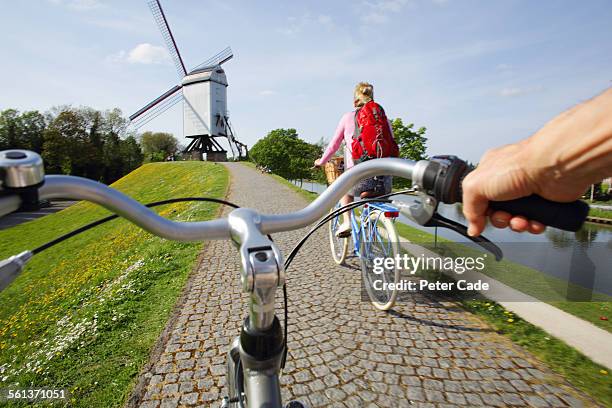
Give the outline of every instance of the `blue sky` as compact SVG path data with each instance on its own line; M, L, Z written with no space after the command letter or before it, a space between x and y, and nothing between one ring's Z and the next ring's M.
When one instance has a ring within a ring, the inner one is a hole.
M342 113L350 110L354 83L364 80L374 83L376 98L390 115L428 128L428 154L456 154L476 162L486 149L527 137L558 113L612 85L612 3L608 1L486 1L440 0L297 1L272 2L254 1L161 0L186 65L191 68L230 44L236 57L224 66L228 77L228 109L239 139L251 145L273 128L294 127L305 140L314 141L331 136ZM59 104L86 105L101 109L120 107L127 116L178 82L176 72L164 49L164 43L144 0L35 0L20 2L3 0L1 16L2 58L0 65L0 109L43 110ZM170 131L182 139L182 110L179 104L143 129Z

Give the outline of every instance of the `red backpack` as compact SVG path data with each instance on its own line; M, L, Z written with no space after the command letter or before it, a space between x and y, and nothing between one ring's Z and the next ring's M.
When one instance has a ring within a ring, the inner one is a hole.
M383 108L373 101L371 101L355 112L355 132L352 143L352 159L364 161L375 158L392 157L399 157L399 148L392 135L388 120Z

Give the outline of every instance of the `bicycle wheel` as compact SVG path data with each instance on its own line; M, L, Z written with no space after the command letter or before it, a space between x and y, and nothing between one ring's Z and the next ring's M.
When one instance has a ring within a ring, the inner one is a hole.
M233 408L245 408L244 389L244 376L242 363L240 359L238 348L232 348L228 354L227 367L228 400L226 404L222 404L222 407Z
M388 310L394 306L397 296L397 290L389 288L387 284L392 283L397 284L400 280L400 269L394 262L392 267L388 268L383 264L381 273L374 272L374 259L379 258L395 258L399 253L399 239L396 230L392 221L379 211L371 211L369 218L362 227L365 232L365 236L360 245L360 259L362 274L363 284L372 303L378 310Z
M332 257L337 264L342 264L345 260L348 252L349 238L339 238L336 236L336 232L340 225L343 216L342 214L335 217L329 221L329 237ZM340 207L336 206L333 211Z

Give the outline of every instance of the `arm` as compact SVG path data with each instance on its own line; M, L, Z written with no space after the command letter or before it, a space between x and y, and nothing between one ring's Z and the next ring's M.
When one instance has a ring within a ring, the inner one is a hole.
M338 125L334 135L327 147L321 158L315 161L315 166L320 166L326 163L333 155L339 148L343 140L345 127L345 114L341 119Z
M568 202L579 198L590 185L612 174L612 88L600 95L556 117L531 137L520 142L489 151L483 157L477 169L467 176L463 183L463 211L469 223L469 235L477 236L484 230L489 200L502 201L526 196L534 193L553 201ZM545 228L542 224L499 211L490 215L492 224L499 228L509 227L516 231L542 232Z

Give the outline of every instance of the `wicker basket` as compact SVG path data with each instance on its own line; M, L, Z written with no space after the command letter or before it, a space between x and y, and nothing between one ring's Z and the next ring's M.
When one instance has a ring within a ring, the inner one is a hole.
M333 157L330 161L326 163L324 168L326 177L329 184L333 183L342 173L344 170L344 157Z

